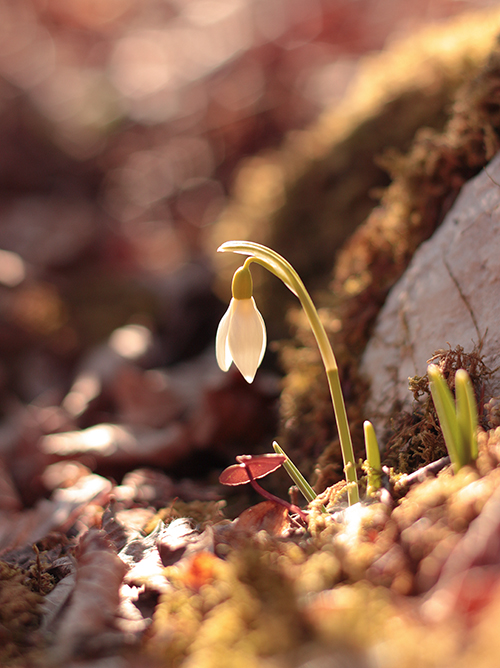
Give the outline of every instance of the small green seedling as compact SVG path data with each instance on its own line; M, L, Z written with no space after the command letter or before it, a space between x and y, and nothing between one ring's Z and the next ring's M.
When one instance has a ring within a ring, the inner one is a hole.
M371 496L381 487L381 476L382 472L381 467L380 451L375 431L371 422L367 420L363 424L365 443L367 466L367 495Z
M263 488L257 483L256 479L261 478L277 470L287 459L286 455L271 453L272 454L254 455L240 455L236 457L238 464L232 465L226 468L219 476L219 482L224 485L235 486L250 483L253 488L266 499L274 502L287 508L290 513L294 513L299 515L303 521L307 522L307 515L298 507L276 496Z
M468 373L463 369L456 370L455 379L455 390L456 398L454 403L452 394L442 374L436 365L429 365L427 371L430 382L430 389L449 455L455 471L472 462L477 458L478 452L477 437L478 417L477 406L471 381Z
M304 497L309 502L313 501L317 496L313 489L300 471L275 440L272 445L277 454L285 455L286 459L283 463L283 467ZM321 512L326 513L325 507L321 504Z
M219 252L232 252L248 256L243 265L235 272L232 283L232 298L229 306L219 325L216 340L216 356L220 368L227 371L233 361L248 382L252 382L263 357L266 345L266 331L264 322L253 298L253 287L250 269L252 263L259 264L278 277L299 300L309 321L311 328L316 339L325 368L334 409L346 476L349 506L359 501L359 493L355 461L350 432L339 376L338 366L324 327L309 294L299 276L290 264L276 252L262 245L245 241L229 241L218 248ZM298 484L294 476L297 471L293 471L292 479ZM292 465L286 469L291 473Z
M292 480L308 502L312 501L316 498L316 494L313 489L295 465L288 457L284 451L275 440L272 445L276 453L281 455L285 455L286 458L282 465Z

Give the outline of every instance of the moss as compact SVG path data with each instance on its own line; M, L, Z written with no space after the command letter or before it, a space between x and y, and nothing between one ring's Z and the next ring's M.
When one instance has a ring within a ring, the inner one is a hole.
M497 427L486 432L480 432L478 435L478 458L476 463L479 471L484 475L488 474L500 464L500 428Z
M184 518L189 518L198 529L203 530L207 525L211 525L221 520L224 516L222 510L226 504L224 500L216 501L201 501L197 500L189 502L185 502L179 499L174 499L168 507L162 509L151 518L143 530L147 533L153 531L157 525L160 519L167 525L175 519Z
M39 652L39 638L35 635L40 621L40 611L39 607L43 599L42 595L32 589L32 585L28 574L19 568L0 560L0 662L2 666L22 666L30 655L34 654L36 644Z
M287 555L289 550L285 542L279 547L262 531L258 540L252 538L230 553L226 560L211 556L211 576L195 590L190 585L189 573L193 563L185 563L168 569L167 574L173 583L173 590L162 596L154 617L153 627L148 642L148 651L173 665L213 667L241 665L247 667L259 666L268 656L284 653L298 646L304 638L306 632L286 567L298 559Z
M446 590L460 609L433 619L429 602L443 584L439 578L455 547L495 494L500 482L500 428L479 434L480 459L486 470L482 474L479 467L464 467L455 476L449 466L437 476L411 487L394 505L377 501L342 511L343 483L325 491L310 507L311 517L318 519L313 532L296 532L286 536L274 536L262 531L252 534L235 530L235 525L222 522L213 524L214 552L200 552L189 555L164 571L171 586L162 596L143 646L154 663L185 668L223 668L233 666L275 668L306 665L308 660L324 660L327 665L380 665L390 668L443 666L467 656L471 662L479 648L484 667L488 651L479 641L486 642L489 652L498 647L487 612L498 622L499 594L491 568L476 569L473 582L467 584L468 573L464 574L459 588ZM496 558L486 545L479 545L478 563ZM320 502L330 510L327 514L319 512ZM433 653L433 647L439 639L439 651Z

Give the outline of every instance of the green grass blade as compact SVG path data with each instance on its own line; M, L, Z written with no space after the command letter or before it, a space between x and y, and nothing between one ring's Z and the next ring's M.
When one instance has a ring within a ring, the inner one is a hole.
M457 419L455 406L452 394L444 378L436 365L428 365L428 374L430 381L430 387L432 396L448 452L456 472L464 465L466 459L461 440L461 434Z
M456 406L457 419L461 433L464 446L467 450L468 462L474 461L478 456L477 437L478 417L477 406L474 394L473 386L468 373L463 368L456 371L455 380Z
M313 501L317 495L297 467L296 467L276 441L273 442L273 447L276 453L279 454L285 455L287 458L283 465L288 474L308 502Z
M380 488L381 484L381 467L380 452L376 435L373 425L370 421L364 421L363 426L366 452L366 456L368 464L368 473L367 494L370 495Z

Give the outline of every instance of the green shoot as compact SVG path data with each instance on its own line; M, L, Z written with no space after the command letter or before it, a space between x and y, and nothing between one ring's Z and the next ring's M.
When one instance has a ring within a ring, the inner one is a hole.
M294 483L308 502L313 501L317 496L313 489L296 466L290 459L276 441L272 443L274 450L277 454L285 455L286 459L282 465ZM322 512L327 512L323 505L321 507Z
M363 424L365 443L366 453L366 457L368 465L367 470L367 476L368 480L367 485L367 495L371 496L381 487L381 467L380 452L375 431L371 422L366 420Z
M470 460L474 461L478 455L477 433L478 423L478 416L477 405L474 394L472 383L468 374L463 368L456 371L455 380L455 388L457 411L457 419L464 442L469 450Z

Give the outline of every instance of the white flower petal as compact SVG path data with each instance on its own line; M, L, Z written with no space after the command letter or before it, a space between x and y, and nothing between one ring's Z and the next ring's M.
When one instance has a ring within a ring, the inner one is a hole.
M228 308L221 320L219 324L216 336L216 357L218 365L223 371L227 371L231 365L232 359L228 343L228 337L229 329L234 308L234 299L232 299Z
M230 355L247 382L251 383L263 358L266 345L266 331L264 321L253 298L234 301L234 308L227 337Z

